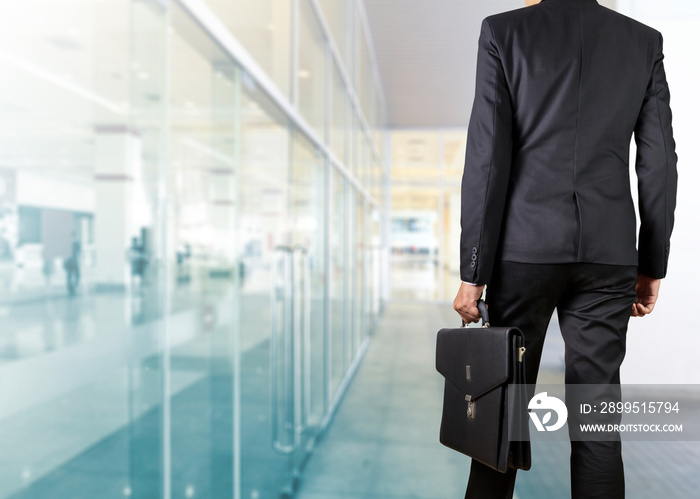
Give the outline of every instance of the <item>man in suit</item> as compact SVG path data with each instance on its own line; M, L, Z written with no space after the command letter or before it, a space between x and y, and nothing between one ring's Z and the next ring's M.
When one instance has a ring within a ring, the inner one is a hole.
M629 317L651 314L658 297L660 279L666 275L675 205L677 181L675 145L672 133L669 93L664 70L661 33L599 5L595 0L530 0L527 7L484 19L479 41L475 100L470 121L462 186L461 285L453 306L466 322L476 322L480 317L476 304L486 285L491 324L521 327L525 335L527 381L535 384L546 330L555 307L565 343L565 383L601 385L601 395L618 384ZM571 441L571 481L573 498L624 498L624 476L619 434L605 441ZM501 474L473 460L466 497L480 499L512 498L516 470ZM632 135L637 143L636 171L641 225L637 239L635 210L630 192L629 149Z

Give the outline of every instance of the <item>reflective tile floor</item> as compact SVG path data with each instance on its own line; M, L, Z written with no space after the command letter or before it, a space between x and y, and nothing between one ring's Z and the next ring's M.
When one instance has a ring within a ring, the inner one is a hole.
M361 367L324 439L320 442L305 471L298 499L453 499L463 497L468 475L469 459L440 445L438 439L443 381L434 368L434 342L437 329L457 323L457 317L449 305L394 303L389 305ZM696 470L700 459L700 442L624 442L627 497L633 499L659 498L680 499L698 497L700 477ZM516 484L516 494L519 499L570 498L569 475L569 442L535 442L533 448L533 468L527 472L520 472ZM539 377L539 383L561 383L563 378L563 342L556 326L551 326L548 336Z
M0 343L0 373L22 380L23 391L14 394L14 406L31 407L46 387L41 379L10 370L50 352L61 374L51 381L51 389L65 394L3 420L0 445L0 497L19 499L61 498L98 499L127 496L153 498L162 497L159 478L161 419L157 406L157 372L151 358L156 349L152 322L145 321L125 329L123 305L115 308L115 297L97 296L18 306L7 318L23 331L22 338L37 338L13 349L6 329ZM450 499L463 497L469 466L469 459L438 444L443 381L434 368L435 334L438 328L458 324L458 318L449 305L395 302L388 305L365 358L328 431L308 462L298 495L299 499ZM173 473L172 497L209 497L215 499L230 497L231 442L230 377L209 359L211 333L190 337L202 315L197 307L174 314L171 331L187 348L174 346L171 369ZM279 496L286 464L270 450L266 415L269 381L263 368L269 361L268 345L256 333L243 337L243 386L242 499L273 499ZM628 498L695 499L700 489L700 442L625 442L624 449ZM569 498L568 442L537 442L533 449L533 470L519 473L516 489L519 499ZM563 343L556 327L550 328L538 380L542 383L562 383ZM94 372L79 371L72 380L66 367L88 346ZM250 296L244 301L244 322L257 324L266 302ZM125 389L126 364L138 375L140 390ZM142 402L127 425L127 401ZM31 317L47 317L40 328L28 329ZM113 317L108 328L95 328L96 318ZM136 359L119 342L138 344ZM226 306L217 311L223 325ZM64 334L69 330L81 332L74 337ZM25 461L32 464L31 470L22 468ZM0 415L10 406L0 404ZM93 380L83 387L85 377Z

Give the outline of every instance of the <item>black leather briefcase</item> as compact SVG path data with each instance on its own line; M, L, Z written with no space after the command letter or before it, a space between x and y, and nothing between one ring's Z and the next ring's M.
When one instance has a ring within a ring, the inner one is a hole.
M436 368L445 378L444 400L440 436L441 443L501 472L511 468L529 470L531 465L527 403L527 394L524 365L524 341L522 332L516 327L489 327L487 310L482 300L478 302L484 328L466 328L442 329L437 333Z

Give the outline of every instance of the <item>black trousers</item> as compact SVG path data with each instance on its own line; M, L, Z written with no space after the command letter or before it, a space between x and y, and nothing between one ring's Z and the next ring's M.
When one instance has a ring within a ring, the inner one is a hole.
M637 267L581 263L569 264L530 264L500 261L497 265L486 295L492 326L518 326L525 335L527 382L533 385L529 397L533 396L547 327L556 307L562 336L565 342L565 384L607 384L620 385L619 370L625 354L627 328L632 305L636 298L635 287L637 275ZM574 499L595 498L616 499L625 497L624 474L619 435L607 441L571 441L571 493ZM465 499L512 499L517 470L500 473L473 460Z

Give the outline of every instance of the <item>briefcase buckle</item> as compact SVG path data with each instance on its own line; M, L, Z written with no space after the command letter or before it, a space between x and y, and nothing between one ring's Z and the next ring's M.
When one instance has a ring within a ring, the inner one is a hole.
M520 347L518 350L518 362L522 362L523 361L523 357L525 353L526 349L525 347Z
M471 396L469 395L465 395L465 401L467 401L467 417L470 419L474 419L475 415L475 401L471 400Z

